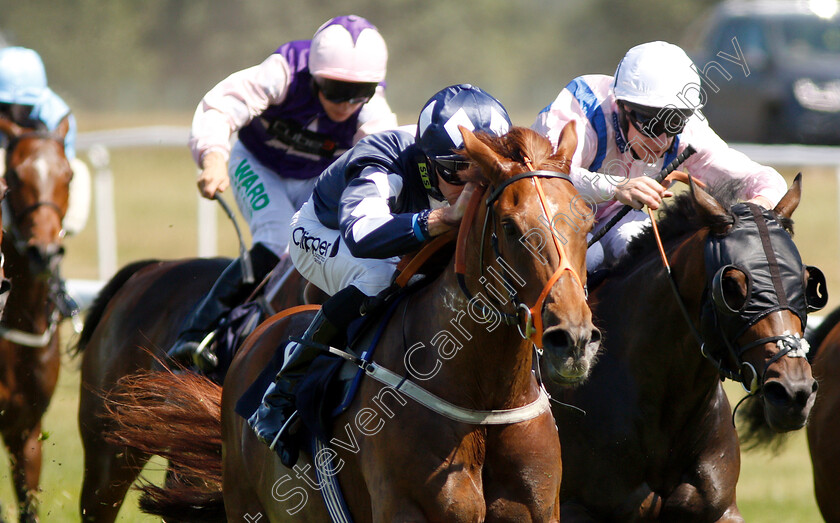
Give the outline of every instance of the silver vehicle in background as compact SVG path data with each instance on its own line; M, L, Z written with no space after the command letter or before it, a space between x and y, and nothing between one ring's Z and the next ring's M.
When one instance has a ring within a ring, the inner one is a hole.
M704 89L709 96L703 112L719 135L726 141L764 143L795 143L840 145L840 11L835 0L813 0L809 1L729 1L721 4L691 29L684 47L699 67L705 67ZM741 52L741 63L731 60ZM721 53L729 55L729 61Z

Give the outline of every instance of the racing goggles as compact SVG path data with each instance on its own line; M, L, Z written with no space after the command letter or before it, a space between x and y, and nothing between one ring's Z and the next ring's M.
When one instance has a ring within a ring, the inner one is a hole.
M671 109L665 108L659 109L643 110L625 105L624 110L628 120L635 129L648 138L657 138L664 134L668 137L673 137L681 133L684 129L691 113L687 111L681 111L677 109Z
M341 103L360 104L368 102L373 96L378 85L376 82L362 83L341 81L324 78L315 78L315 84L317 88L324 96L324 98L330 102L338 104Z
M457 173L470 167L470 161L460 156L448 157L429 158L429 162L434 168L437 174L446 182L453 185L463 185L466 183L458 177Z

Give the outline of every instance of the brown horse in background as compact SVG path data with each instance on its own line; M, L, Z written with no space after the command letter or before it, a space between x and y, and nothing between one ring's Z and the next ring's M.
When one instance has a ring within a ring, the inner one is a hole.
M650 231L632 241L628 253L593 292L593 313L604 332L605 349L589 380L578 388L553 390L556 397L585 411L585 415L566 408L554 407L560 433L564 471L561 495L563 521L743 521L736 505L735 491L740 469L739 445L729 402L721 385L721 364L728 377L740 380L751 389L775 431L787 431L803 427L818 388L806 359L782 352L782 343L791 343L802 356L802 321L791 310L751 304L750 295L765 296L767 291L752 285L755 275L770 265L768 261L707 267L704 256L713 241L728 241L726 250L750 255L759 235L759 219L749 220L760 209L740 204L737 217L730 207L741 188L726 184L714 192L716 198L697 188L668 205L659 227L678 291L689 318L682 313ZM773 212L763 211L778 261L805 273L782 269L796 292L804 292L808 277L790 236L784 230L801 197L799 176ZM741 321L738 310L750 310L750 319ZM732 345L731 353L724 348L724 336ZM708 358L703 357L698 337L703 344ZM729 234L738 223L738 234Z
M601 339L592 324L582 282L585 269L586 234L591 228L591 215L582 215L576 204L579 197L569 181L556 173L566 172L577 142L573 125L566 129L556 156L549 142L529 129L515 128L503 138L476 136L462 128L466 153L480 169L482 190L476 190L477 207L463 218L458 252L466 253L464 272L458 272L459 256L427 285L399 301L385 326L372 363L366 366L368 376L387 368L460 410L487 418L491 409L528 409L528 417L493 425L451 417L418 402L404 381L392 387L365 378L349 409L337 418L330 450L302 454L293 470L284 468L273 451L259 442L234 410L234 405L288 336L301 334L312 315L277 316L262 324L239 350L221 391L209 383L178 376L157 375L136 381L135 391L159 391L156 405L115 403L129 438L172 459L191 475L204 471L205 484L170 485L161 493L157 513L187 520L186 509L208 521L221 521L221 494L228 521L248 519L328 521L327 508L316 496L312 467L337 477L354 521L556 521L559 516L558 496L562 471L557 433L542 390L533 373L533 340L543 349L548 365L568 383L587 378ZM174 448L164 436L155 444L155 433L144 428L151 417L178 409L184 416L178 428L207 427L222 420L224 490L219 479L218 449L201 452L186 434L182 448ZM510 300L482 274L508 274ZM565 249L553 238L552 231L565 238ZM546 171L527 172L526 162ZM498 309L486 297L495 291ZM532 316L536 335L524 338L521 331L531 334ZM471 300L467 294L482 289Z
M161 261L151 260L132 263L120 270L102 289L90 309L76 348L82 354L79 420L79 426L85 454L85 466L80 502L81 521L108 523L115 521L127 491L149 459L148 455L130 448L110 443L105 437L114 426L104 415L106 411L104 397L115 390L120 379L141 370L162 369L160 362L166 360L166 351L173 343L186 316L211 287L230 259L217 258ZM305 282L296 271L290 270L287 277L276 284L291 290L278 292L271 305L278 309L302 303Z
M5 258L5 274L14 282L0 324L0 360L4 369L0 378L0 432L9 451L14 485L18 500L20 521L38 521L36 500L41 470L41 419L47 408L56 386L60 365L59 337L56 329L61 318L53 298L56 287L60 262L64 253L62 222L67 209L72 170L64 151L64 138L70 126L66 118L53 134L21 127L7 120L0 119L0 131L10 139L6 152L5 179L9 192L4 202L6 217L6 232L2 240L2 251Z
M820 385L816 400L806 429L813 471L815 497L822 516L829 523L840 522L840 447L838 443L840 439L840 372L840 308L835 308L814 331L808 334L807 338L811 345L812 364L814 375Z

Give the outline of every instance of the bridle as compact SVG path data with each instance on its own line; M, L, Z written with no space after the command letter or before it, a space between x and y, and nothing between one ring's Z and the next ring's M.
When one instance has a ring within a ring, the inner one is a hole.
M727 263L726 253L720 255L710 254L710 242L716 241L711 237L706 240L706 261L707 271L714 269L713 277L708 278L701 306L701 323L724 346L726 354L717 356L708 347L707 342L695 325L681 296L664 250L653 213L649 210L652 228L673 294L703 356L714 365L722 379L726 378L739 382L751 396L762 391L768 367L784 356L804 357L809 350L808 342L797 333L787 333L761 338L740 346L736 340L747 330L769 314L779 310L789 309L799 317L804 331L807 311L819 310L824 304L818 291L824 291L825 280L818 268L807 268L815 272L809 276L809 281L801 293L787 291L782 281L783 277L792 278L791 271L782 271L771 241L771 237L764 214L755 204L745 203L744 207L732 210L742 216L740 222L755 221L755 232L750 230L743 233L760 238L762 259L753 257L755 264L763 264L769 268L769 283L766 277L761 278L759 293L752 293L754 284L749 261L742 267ZM733 310L723 301L722 280L724 272L731 267L737 268L745 274L750 282L745 302L737 312ZM775 342L779 350L765 364L761 376L752 364L743 360L743 355L751 348ZM734 369L726 363L725 356L738 367ZM768 296L777 300L775 305L768 301ZM726 236L722 236L717 241L725 241ZM750 251L748 246L740 249ZM749 209L749 214L744 212L744 208ZM780 234L788 234L781 229Z
M26 257L28 243L21 230L21 224L26 217L42 207L46 207L54 211L61 223L63 213L58 204L49 200L39 200L15 212L8 198L4 198L2 202L4 212L4 216L8 215L8 226L5 234L9 237L15 250L22 258ZM48 324L43 333L37 334L10 328L0 325L0 337L17 344L37 348L46 346L52 338L61 319L61 315L57 307L52 307L51 311L47 310ZM64 139L57 134L41 131L31 131L10 138L7 149L5 177L11 186L9 190L14 190L15 185L22 185L18 170L12 167L12 152L23 140L33 138L56 141L63 147ZM55 296L58 291L59 278L57 273L54 269L63 252L59 250L57 254L51 255L47 263L48 271L48 303L56 303ZM62 229L59 236L63 237L64 233Z
M7 232L11 234L16 251L22 255L26 249L26 242L20 229L20 225L27 216L42 207L47 207L53 210L61 221L63 212L55 202L48 200L40 200L31 204L16 212L12 208L11 203L4 199L5 210L9 212L10 218ZM43 131L32 131L10 138L6 156L6 171L5 175L8 181L13 176L17 183L21 183L19 173L11 166L12 153L19 143L26 139L36 138L44 140L51 140L57 142L63 146L64 141L62 137L56 134Z
M570 272L586 294L586 287L582 280L570 263L568 257L562 244L554 234L550 231L559 259L558 267L546 283L533 306L529 306L520 299L513 283L524 285L524 281L511 282L513 270L504 270L501 275L493 268L487 269L484 262L484 245L491 216L495 215L493 205L508 186L521 180L531 180L540 201L543 214L548 224L552 221L548 211L545 194L540 180L545 178L563 180L571 184L571 180L567 174L545 170L534 170L530 160L526 157L524 161L529 170L504 180L497 187L489 186L473 194L461 222L456 250L455 271L460 288L465 297L472 302L474 297L467 287L465 277L466 269L465 254L467 237L481 199L489 190L489 195L485 200L486 213L482 227L479 260L481 274L478 280L486 291L489 298L495 306L495 310L483 303L477 304L482 310L484 317L499 316L506 325L516 325L522 337L531 340L538 350L542 350L542 336L543 332L542 311L545 299L553 286L566 271ZM488 288L489 281L485 274L485 269L495 271L494 277L502 276L510 300L516 309L516 313L506 313L501 310L503 303L496 296L497 291ZM493 219L493 229L489 236L495 259L504 267L509 268L499 249L498 238Z

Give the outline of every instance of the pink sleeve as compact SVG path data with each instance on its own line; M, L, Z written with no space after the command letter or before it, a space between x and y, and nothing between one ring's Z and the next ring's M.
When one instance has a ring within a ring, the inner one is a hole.
M593 129L578 102L568 90L564 89L550 106L541 112L532 126L533 129L549 139L555 149L559 144L559 137L566 124L572 120L576 121L576 131L578 138L578 144L572 160L570 176L577 190L583 195L599 203L612 199L616 186L600 173L593 173L583 166L591 166L597 152L598 142L597 132Z
M206 94L199 104L194 115L189 143L194 159L199 166L204 155L211 151L219 151L227 158L230 152L230 139L232 134L242 128L271 105L280 103L285 96L290 82L290 73L289 66L285 58L278 54L273 54L260 64L234 73L219 83Z
M709 127L708 122L695 116L690 121L683 134L685 143L691 143L698 152L685 162L684 167L694 176L708 183L713 183L722 179L739 179L745 181L743 199L749 199L759 196L767 198L775 206L787 190L787 185L783 177L773 168L759 164L740 152L730 147Z

